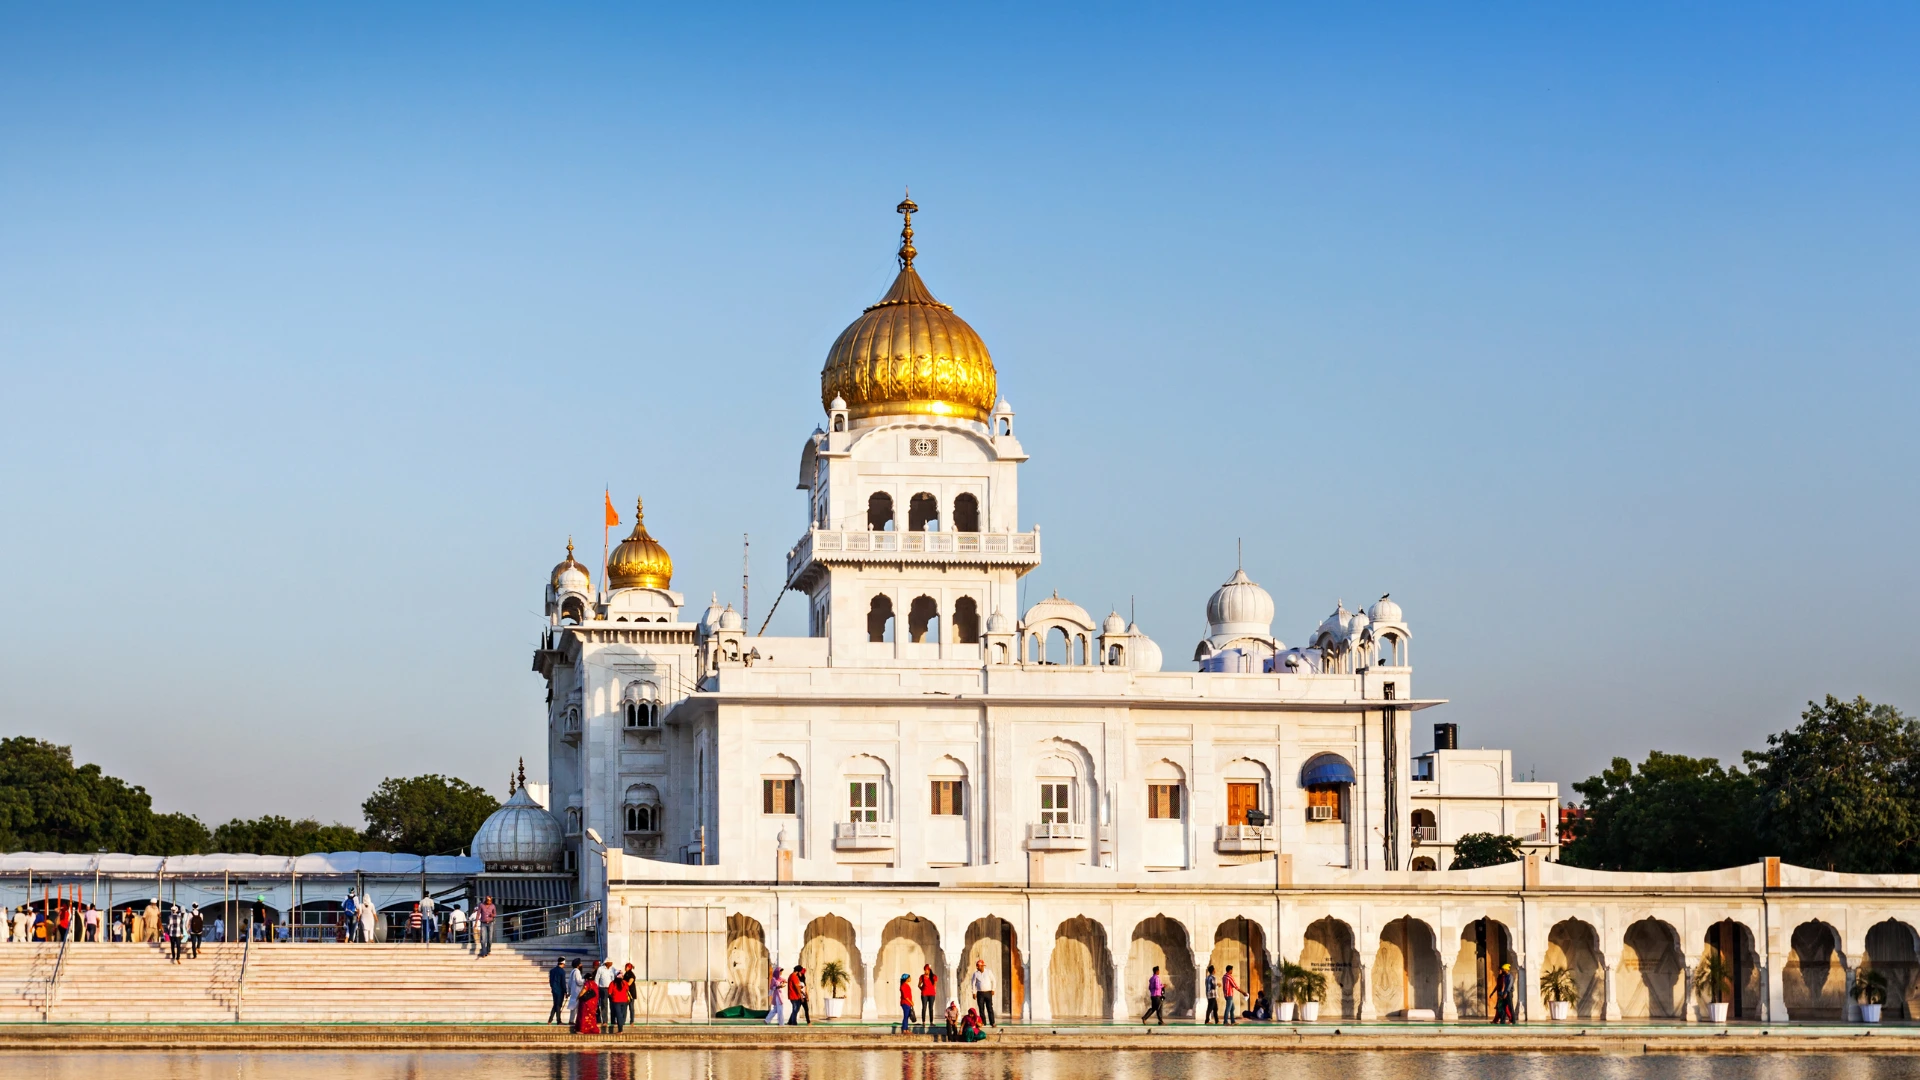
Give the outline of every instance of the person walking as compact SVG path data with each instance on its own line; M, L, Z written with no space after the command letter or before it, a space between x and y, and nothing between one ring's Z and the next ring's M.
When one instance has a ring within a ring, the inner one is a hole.
M901 1034L912 1035L912 1028L915 1018L914 988L910 974L902 973L898 984L899 994L899 1002L903 1015L901 1026Z
M187 928L191 949L191 958L197 959L204 936L205 927L204 914L196 902L192 907L187 919Z
M1215 972L1215 965L1209 964L1206 970L1204 982L1204 987L1207 1003L1204 1024L1220 1024L1220 1016L1218 992L1219 985Z
M1224 1002L1223 1024L1234 1025L1238 1023L1237 1008L1237 997L1241 989L1235 978L1233 966L1227 964L1222 983L1222 990Z
M986 1026L996 1026L994 1003L996 983L994 974L986 968L984 958L977 958L974 972L970 976L970 985L975 1001L975 1007Z
M785 1018L785 983L784 970L776 964L771 967L769 986L770 1007L764 1022L771 1025L780 1025Z
M930 964L923 966L923 971L919 979L918 988L921 1001L921 1020L924 1031L931 1031L930 1025L934 1022L937 994L938 978Z
M416 902L412 907L408 920L407 940L411 941L417 938L424 943L424 923L421 905Z
M497 913L492 896L486 896L475 915L478 921L477 934L480 946L478 955L483 957L490 954L493 942L494 923Z
M1165 1022L1163 1008L1167 982L1161 977L1159 966L1153 966L1147 986L1150 1004L1142 1019L1143 1024L1151 1017L1158 1016L1158 1023L1163 1027Z
M1496 981L1496 1012L1494 1023L1510 1025L1516 1023L1514 995L1514 981L1511 964L1507 963L1502 966Z
M805 977L807 971L803 965L796 965L789 977L787 987L790 1010L787 1025L797 1025L799 1015L804 1012L807 1016L807 1024L812 1024Z
M85 916L86 936L85 940L95 944L101 940L102 914L97 905L88 904Z
M554 965L548 972L552 1006L547 1023L552 1024L566 1023L565 1011L568 992L568 971L563 957L556 957Z
M421 902L421 908L423 920L423 941L430 942L438 939L439 922L437 917L435 901L431 895L423 895Z
M169 945L170 961L176 965L180 963L184 944L184 912L176 905L167 913L164 934Z

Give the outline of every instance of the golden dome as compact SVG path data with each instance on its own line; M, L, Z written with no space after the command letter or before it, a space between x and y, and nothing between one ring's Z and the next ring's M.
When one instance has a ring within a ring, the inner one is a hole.
M563 562L555 566L550 577L550 584L556 589L561 588L563 576L571 571L576 571L591 580L591 574L589 568L574 559L574 545L570 536L567 545L567 557Z
M835 397L843 398L853 419L884 415L933 415L988 422L997 397L996 373L985 343L973 328L934 298L913 267L911 214L919 208L908 198L895 209L905 218L899 255L900 271L888 292L842 332L832 346L821 375L821 401L828 410Z
M637 588L667 589L671 586L672 560L667 550L649 535L644 527L643 502L636 499L634 528L629 536L613 549L608 559L607 580L612 589Z

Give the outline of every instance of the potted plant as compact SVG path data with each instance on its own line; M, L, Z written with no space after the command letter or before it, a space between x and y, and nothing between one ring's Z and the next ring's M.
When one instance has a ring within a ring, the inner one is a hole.
M1549 1006L1550 1017L1554 1022L1568 1019L1571 1004L1579 992L1572 974L1566 966L1553 966L1542 971L1539 978L1539 990Z
M823 965L819 973L819 983L828 990L829 995L825 1002L825 1015L828 1020L838 1019L842 1016L845 1006L845 989L850 980L847 967L838 959L829 961Z
M1311 1023L1317 1022L1321 1003L1327 989L1327 978L1323 973L1303 968L1296 989L1296 998L1300 1004L1299 1014L1302 1022Z
M1724 1024L1728 1021L1729 1005L1724 999L1730 995L1733 983L1733 973L1723 956L1717 950L1707 953L1694 971L1694 982L1697 989L1710 998L1709 1017L1711 1023Z
M1887 982L1884 974L1874 969L1865 969L1857 972L1852 994L1860 1004L1860 1020L1865 1023L1879 1023L1886 998Z
M1283 960L1277 969L1274 989L1277 1012L1276 1021L1283 1023L1293 1023L1297 1006L1296 999L1300 992L1301 981L1309 973L1307 969L1296 963Z

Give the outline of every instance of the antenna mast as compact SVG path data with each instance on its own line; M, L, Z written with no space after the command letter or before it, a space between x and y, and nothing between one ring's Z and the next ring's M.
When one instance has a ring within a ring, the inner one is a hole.
M743 627L749 624L749 569L750 537L748 533L743 533L743 561L741 614Z

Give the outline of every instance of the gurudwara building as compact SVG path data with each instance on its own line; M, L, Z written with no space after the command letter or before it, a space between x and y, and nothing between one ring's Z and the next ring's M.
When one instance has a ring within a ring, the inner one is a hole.
M1327 1017L1423 1019L1483 1015L1499 964L1514 963L1528 1015L1545 1016L1535 973L1566 966L1579 989L1571 1008L1585 1018L1706 1014L1689 974L1710 954L1728 958L1733 982L1719 997L1740 1016L1836 1014L1870 945L1890 965L1911 959L1911 882L1849 882L1842 898L1815 873L1770 863L1704 875L1605 875L1558 865L1557 785L1516 781L1507 752L1456 749L1450 725L1434 725L1434 749L1416 752L1416 715L1445 703L1420 694L1412 658L1417 618L1389 596L1304 620L1292 644L1276 635L1274 600L1242 569L1224 566L1200 642L1160 642L1119 614L1097 615L1057 593L1021 607L1019 581L1043 560L1042 531L1018 499L1025 450L984 339L921 280L907 200L896 280L832 344L821 373L820 424L800 444L796 476L806 515L787 559L786 586L806 608L806 637L758 636L730 604L689 607L640 507L601 575L569 556L552 571L544 599L549 624L533 664L548 686L550 808L583 895L605 900L607 953L649 979L652 1013L766 1007L769 966L845 967L846 986L815 990L854 1016L888 1016L896 980L929 964L942 978L942 1005L979 959L995 974L1001 1014L1035 1021L1139 1015L1151 967L1170 975L1169 1013L1193 1015L1205 967L1231 965L1254 997L1284 959L1328 974ZM1528 854L1520 864L1448 872L1452 841L1475 831L1517 836Z

